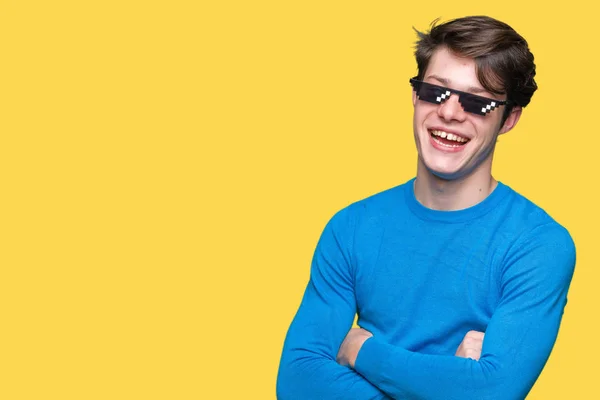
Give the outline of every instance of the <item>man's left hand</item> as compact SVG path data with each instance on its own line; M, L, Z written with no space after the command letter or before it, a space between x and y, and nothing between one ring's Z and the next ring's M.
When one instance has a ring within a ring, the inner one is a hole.
M341 345L337 355L336 360L340 365L347 366L354 368L357 356L362 346L367 339L373 336L369 331L361 328L352 328L348 333Z

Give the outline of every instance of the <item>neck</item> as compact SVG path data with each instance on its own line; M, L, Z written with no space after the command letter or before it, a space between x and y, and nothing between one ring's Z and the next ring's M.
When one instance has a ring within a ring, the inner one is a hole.
M467 176L452 180L445 180L433 174L419 161L417 172L417 177L415 181L414 188L415 197L421 204L430 209L439 210L450 211L463 209L471 207L483 201L497 186L497 182L492 176L490 170L483 170L477 171Z

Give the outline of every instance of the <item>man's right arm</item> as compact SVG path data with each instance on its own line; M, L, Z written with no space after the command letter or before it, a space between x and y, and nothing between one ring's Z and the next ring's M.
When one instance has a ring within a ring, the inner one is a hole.
M389 398L355 371L336 362L339 347L352 325L356 311L356 301L354 293L354 273L352 263L353 222L348 209L344 209L335 215L324 229L316 249L312 262L310 279L299 309L287 333L280 364L277 382L277 399L282 400L300 399L304 400L319 399L387 399Z

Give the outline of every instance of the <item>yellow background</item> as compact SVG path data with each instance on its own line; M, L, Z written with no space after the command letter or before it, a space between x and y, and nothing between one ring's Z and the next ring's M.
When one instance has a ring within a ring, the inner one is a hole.
M571 231L578 249L578 262L561 331L552 356L528 399L598 399L598 247L595 243L599 221L596 192L598 95L600 91L597 74L598 20L586 0L557 3L514 1L276 1L58 1L1 1L0 12L0 399L274 399L276 375L283 339L304 291L314 247L327 219L345 205L405 181L415 174L416 160L412 132L409 78L417 72L412 53L415 29L426 30L432 20L484 13L505 21L527 38L537 60L539 89L516 129L499 140L494 175L544 208Z

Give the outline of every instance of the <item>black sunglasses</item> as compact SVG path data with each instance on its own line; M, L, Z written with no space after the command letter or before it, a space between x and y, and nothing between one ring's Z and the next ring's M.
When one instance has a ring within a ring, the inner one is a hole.
M510 101L503 101L484 97L461 91L441 86L428 83L412 78L410 82L419 99L428 102L435 104L441 104L449 98L453 92L459 96L459 102L464 110L467 112L485 116L499 106L512 104Z

